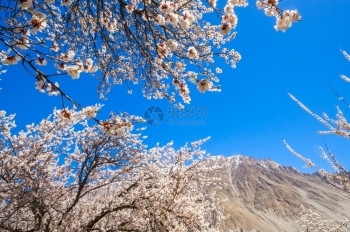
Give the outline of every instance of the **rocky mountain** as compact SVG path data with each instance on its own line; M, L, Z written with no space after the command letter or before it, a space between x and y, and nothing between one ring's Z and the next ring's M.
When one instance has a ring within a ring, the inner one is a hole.
M228 217L223 224L224 231L236 230L240 231L279 232L291 232L298 231L298 225L296 222L300 215L302 204L305 208L310 209L328 219L340 221L350 217L350 195L335 189L328 184L317 174L303 174L291 167L285 167L269 160L258 160L240 155L229 157L215 157L212 161L223 167L215 173L218 178L220 188L215 189L219 197L224 200L224 208Z

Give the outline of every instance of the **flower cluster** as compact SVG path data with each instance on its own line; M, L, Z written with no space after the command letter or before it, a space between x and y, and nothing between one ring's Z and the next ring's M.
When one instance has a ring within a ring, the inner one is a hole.
M220 32L222 36L229 34L232 29L236 29L234 28L236 27L238 22L238 18L234 12L234 7L237 6L245 6L248 4L244 1L228 1L224 9L225 14L222 17L222 22L220 26Z
M78 58L78 59L74 60L75 52L72 50L68 50L68 52L66 53L62 53L58 56L61 62L58 64L56 64L57 69L61 70L66 71L69 76L73 79L78 79L80 76L81 72L92 73L96 72L98 70L97 66L93 66L93 60L90 58L86 59L85 63Z
M299 21L302 18L297 10L287 10L283 11L278 8L278 5L279 1L277 0L256 0L256 4L259 9L263 9L266 15L269 16L274 16L276 19L276 25L274 26L276 30L286 31L287 29L291 27L292 23Z
M96 116L102 106L103 105L98 104L93 106L88 106L84 108L80 111L71 110L67 108L65 108L61 110L56 110L56 112L55 112L58 117L66 122L70 122L73 123L78 120L96 118Z
M44 78L47 83L50 77L59 74L67 74L73 79L78 79L82 73L96 73L100 75L98 89L102 98L108 93L113 86L125 83L138 84L142 79L144 96L148 98L167 98L172 102L179 95L186 104L190 102L187 71L193 71L204 80L198 89L203 92L214 88L210 88L219 81L218 72L207 71L218 68L214 63L215 56L223 57L232 67L236 67L236 63L240 60L240 55L225 48L226 44L235 38L235 30L238 20L234 8L248 5L246 0L228 0L222 10L217 8L217 1L207 1L165 0L158 2L149 0L103 1L92 0L88 5L85 1L63 0L58 1L50 0L9 0L6 8L3 8L4 19L0 23L1 29L1 43L8 50L0 52L1 62L6 65L23 64L29 70ZM299 16L296 11L286 11L278 16L277 29L286 30ZM277 13L273 9L277 10L277 1L267 0L259 4L277 17ZM48 73L44 65L52 65L57 69L52 73ZM207 15L214 13L218 15L218 20L212 19L207 22ZM39 90L46 89L47 85L39 84Z
M39 78L36 82L36 87L34 87L42 93L48 93L48 95L52 96L56 96L60 94L59 88L59 84L60 83L56 82L53 84L46 81L42 78Z
M100 125L102 130L106 131L106 135L111 136L121 137L125 136L125 133L132 130L133 129L133 125L130 120L131 119L126 118L122 119L121 117L116 116L107 121L101 122Z

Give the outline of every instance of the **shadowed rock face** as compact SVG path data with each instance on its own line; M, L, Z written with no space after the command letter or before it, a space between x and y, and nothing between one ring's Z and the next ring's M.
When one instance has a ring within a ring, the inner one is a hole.
M223 227L224 231L240 229L243 231L252 231L269 232L282 231L289 232L298 231L298 226L297 221L302 205L318 213L327 219L340 221L350 217L350 195L332 188L317 175L303 174L291 167L284 167L270 160L258 160L240 155L231 157L215 157L212 162L220 164L223 168L214 173L219 179L219 187L215 189L218 197L224 200L224 208L228 218L224 222Z

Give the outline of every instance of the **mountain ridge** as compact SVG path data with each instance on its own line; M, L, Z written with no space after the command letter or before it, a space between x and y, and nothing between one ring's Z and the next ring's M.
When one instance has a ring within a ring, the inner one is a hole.
M219 179L220 188L212 189L218 197L223 200L223 204L225 212L228 218L223 222L223 227L224 231L232 230L269 232L274 231L289 232L298 231L299 226L296 222L301 211L301 204L326 218L332 220L340 221L350 217L350 196L339 190L334 189L320 177L317 173L311 174L305 174L292 167L283 166L271 160L267 159L260 160L242 155L236 155L231 157L219 156L215 156L211 157L211 161L222 167L213 174Z

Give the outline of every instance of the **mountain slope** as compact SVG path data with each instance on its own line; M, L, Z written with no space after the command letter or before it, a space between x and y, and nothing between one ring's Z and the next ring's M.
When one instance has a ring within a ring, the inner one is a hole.
M250 231L254 230L262 232L278 231L285 232L289 232L298 231L298 225L296 221L301 210L301 204L328 219L340 221L350 217L350 196L333 188L326 183L316 174L311 175L303 174L290 167L284 167L272 161L266 160L258 160L240 155L231 157L217 157L213 158L212 162L216 162L223 167L214 174L219 178L220 188L214 189L219 197L224 200L224 208L228 216L224 223L223 227L225 231L234 230L238 228L244 231Z

